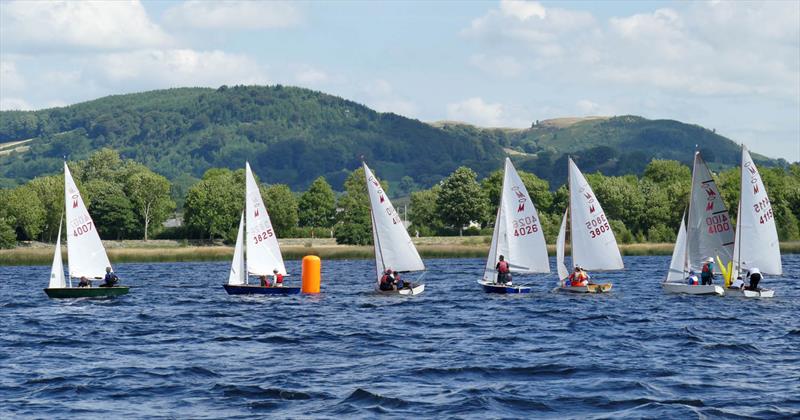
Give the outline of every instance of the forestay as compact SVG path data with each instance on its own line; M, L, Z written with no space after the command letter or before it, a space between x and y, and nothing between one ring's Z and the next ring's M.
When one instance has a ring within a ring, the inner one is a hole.
M370 201L376 264L376 272L378 280L385 269L390 268L395 271L402 272L425 270L425 266L416 249L401 219L377 179L364 162L365 178Z
M687 233L687 264L689 269L700 270L704 259L710 257L714 258L719 257L724 265L732 260L734 239L734 235L729 216L717 186L699 152L696 151L693 168L692 188L686 229Z
M257 184L248 163L246 163L246 230L247 234L246 251L247 270L250 274L259 276L272 274L275 268L283 275L287 274L280 250L277 238Z
M66 211L68 263L70 277L78 278L84 276L88 278L104 277L106 267L111 267L110 263L95 226L84 203L65 161L64 167L65 179L65 203Z
M62 223L60 222L57 240L55 247L53 262L52 264L50 277L49 288L63 288L67 287L66 284L61 254L61 241L60 243Z
M770 201L766 190L756 166L746 148L742 147L740 203L739 212L737 217L736 240L733 254L737 261L733 266L744 269L756 267L764 274L781 275L782 271L779 243L774 216Z
M686 229L684 221L685 215L681 217L681 222L673 251L669 270L665 282L681 282L685 279L687 272L685 265L686 263Z
M556 243L556 262L558 275L560 280L564 280L569 276L569 272L566 267L564 262L565 258L566 225L567 225L568 212L568 208L564 213Z
M236 243L231 268L230 270L228 284L231 285L242 285L246 283L247 276L246 272L243 248L244 224L244 213L241 214Z
M496 275L495 264L499 255L503 255L511 271L517 273L549 273L550 269L545 240L537 210L522 181L509 158L506 157L500 203L495 224L491 248L487 260L484 276L484 281L494 281Z
M570 157L569 162L570 217L571 223L570 227L573 263L589 270L618 270L624 268L623 261L609 222L600 204L588 183L576 165Z

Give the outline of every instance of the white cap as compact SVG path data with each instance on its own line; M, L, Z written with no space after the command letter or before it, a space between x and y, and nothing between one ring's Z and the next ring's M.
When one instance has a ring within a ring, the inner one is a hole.
M704 261L705 262L712 262L715 260L711 257L707 257Z

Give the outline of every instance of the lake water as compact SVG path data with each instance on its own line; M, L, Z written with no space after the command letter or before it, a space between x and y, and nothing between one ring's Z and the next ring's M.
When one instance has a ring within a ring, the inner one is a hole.
M230 266L226 263L118 264L116 271L132 289L129 296L107 301L50 301L42 290L48 280L50 267L0 267L0 418L139 418L298 417L497 418L632 417L677 418L727 417L787 418L800 416L800 255L785 255L783 278L768 278L763 285L777 290L777 297L769 300L665 295L658 285L668 265L669 257L625 257L626 271L595 276L615 282L611 295L569 295L551 292L556 276L529 277L535 291L526 297L485 295L476 283L485 261L477 259L427 259L426 293L412 298L377 296L372 291L373 261L323 261L323 294L316 296L274 297L229 297L221 287ZM299 282L299 260L287 263L292 282Z

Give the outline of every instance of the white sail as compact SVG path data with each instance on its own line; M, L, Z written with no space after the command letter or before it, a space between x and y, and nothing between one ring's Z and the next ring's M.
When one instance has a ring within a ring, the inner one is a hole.
M610 224L599 202L596 198L589 184L573 161L569 158L570 221L571 242L573 263L589 270L618 270L624 268L623 261L614 234L611 229Z
M499 206L497 212L493 233L483 277L484 282L496 282L497 273L495 267L498 260L498 256L504 254L500 254L498 249L500 232L503 227L501 221L503 218L502 214L503 206Z
M424 270L425 266L416 249L401 219L377 179L364 162L365 178L371 207L376 264L376 269L379 279L383 270L388 268L400 272L417 271Z
M673 251L669 270L666 277L665 281L670 282L681 282L687 277L687 271L685 267L686 261L686 229L684 221L684 217L682 217L680 226Z
M69 275L76 278L84 276L90 279L106 276L105 268L111 266L95 225L90 216L65 161L64 167L65 179L65 202L66 212L68 261Z
M246 251L247 271L253 275L272 275L275 268L283 275L287 274L280 250L276 235L256 182L248 163L246 163L246 226L247 238Z
M686 229L687 233L687 252L688 268L697 271L701 269L704 259L710 257L716 259L717 255L725 265L732 260L734 239L734 234L728 213L721 196L719 190L699 152L696 151L693 168L692 188Z
M566 227L568 214L568 208L564 213L556 243L556 263L559 279L563 281L565 279L569 276L569 272L566 267L564 262L565 256Z
M231 285L242 285L246 283L247 276L246 271L243 246L244 226L244 212L240 218L240 222L238 230L236 243L232 263L230 270L228 284Z
M736 241L733 254L736 260L735 267L744 269L756 267L764 274L781 275L782 271L779 243L773 212L768 195L757 168L746 148L742 147L740 203L737 224Z
M61 244L60 240L62 223L60 222L58 234L51 271L49 284L48 288L65 288L66 284L61 253Z

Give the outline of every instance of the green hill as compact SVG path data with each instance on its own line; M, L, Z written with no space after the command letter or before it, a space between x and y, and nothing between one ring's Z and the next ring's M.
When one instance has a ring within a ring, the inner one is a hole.
M510 153L519 166L557 184L564 183L566 152L574 155L585 172L600 170L609 175L640 172L652 157L691 161L695 143L704 149L707 160L721 167L738 164L738 146L732 141L699 126L666 120L650 120L630 116L609 118L547 120L525 130L485 129L457 123L428 124L391 113L379 113L352 101L306 89L276 85L209 88L180 88L106 97L65 107L34 111L0 111L0 184L13 185L40 175L60 172L62 158L81 159L100 147L112 147L124 157L135 159L172 180L176 185L187 184L211 167L241 168L247 159L258 175L269 183L287 183L294 189L304 189L321 174L338 190L349 172L358 167L362 155L383 178L396 185L405 175L421 186L429 187L461 165L471 166L481 177L500 167L503 156ZM761 164L777 164L763 158Z

